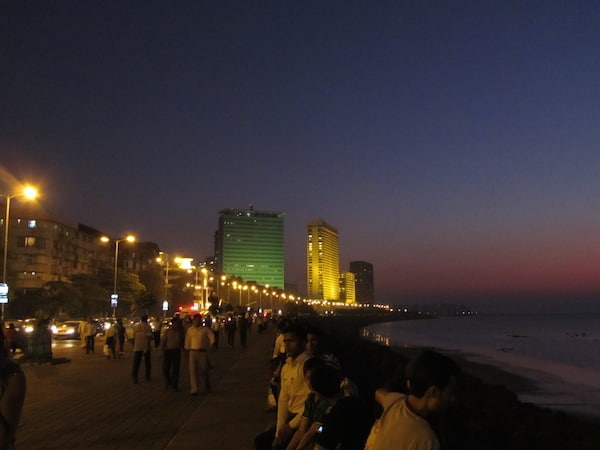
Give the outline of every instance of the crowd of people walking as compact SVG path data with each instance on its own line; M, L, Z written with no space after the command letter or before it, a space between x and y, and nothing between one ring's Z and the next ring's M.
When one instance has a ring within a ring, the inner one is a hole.
M356 384L344 374L343 365L337 357L329 351L320 330L299 321L281 319L276 324L271 363L272 373L265 402L275 413L272 424L263 431L258 430L253 444L257 450L359 450L415 449L440 450L439 440L429 420L445 408L452 400L458 368L454 362L441 354L429 351L424 352L408 365L403 380L397 379L375 392L374 404L379 404L380 414L375 414L372 405L360 393ZM132 328L132 355L131 378L134 384L140 384L139 373L143 366L143 380L152 381L153 350L162 353L162 373L167 390L179 391L181 368L186 367L189 372L189 394L193 396L212 390L210 353L218 349L220 335L226 334L229 348L246 348L253 320L246 316L230 316L220 319L197 314L183 318L175 317L157 334L144 314ZM9 448L14 439L25 394L25 378L18 364L11 361L11 330L9 326L2 336L0 362L0 444L0 448ZM125 352L127 333L122 321L118 320L104 333L105 356L109 359L119 359ZM94 354L97 329L93 320L89 319L81 324L82 347L87 355ZM257 328L261 334L268 328L269 321L262 319Z

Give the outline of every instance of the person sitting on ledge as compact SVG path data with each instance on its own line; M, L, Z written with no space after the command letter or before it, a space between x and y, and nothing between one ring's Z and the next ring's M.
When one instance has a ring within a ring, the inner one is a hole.
M440 450L439 440L429 422L435 415L443 411L452 402L456 385L456 378L460 371L458 365L449 358L437 352L425 350L406 366L406 387L408 391L408 395L384 389L376 390L375 399L383 407L383 411L379 419L374 424L368 437L365 450Z
M304 362L309 358L305 350L306 344L306 330L299 325L292 325L284 330L284 342L287 358L281 370L281 389L277 406L277 423L255 438L255 450L282 450L286 448L300 424L305 403L310 391L304 380L303 371Z

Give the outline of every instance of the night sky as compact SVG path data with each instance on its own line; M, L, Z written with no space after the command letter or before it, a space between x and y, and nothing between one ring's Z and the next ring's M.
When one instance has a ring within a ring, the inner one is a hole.
M42 192L41 203L60 217L85 224L117 237L133 231L140 240L157 242L162 250L199 259L213 254L213 237L220 209L248 207L285 212L286 280L305 290L305 234L308 221L321 218L339 229L342 271L353 260L366 260L375 265L376 298L385 303L463 301L481 311L507 311L522 307L534 311L600 311L600 4L596 1L423 1L1 1L0 15L0 192L9 193L11 180L36 181Z

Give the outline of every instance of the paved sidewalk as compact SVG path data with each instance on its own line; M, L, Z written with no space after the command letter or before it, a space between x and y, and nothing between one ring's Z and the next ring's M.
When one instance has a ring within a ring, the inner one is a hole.
M189 396L187 364L182 364L180 392L166 391L162 373L160 352L153 352L152 369L153 380L135 385L131 381L132 356L130 345L124 359L108 360L100 354L82 355L77 347L71 362L57 365L23 365L28 381L28 390L23 413L17 436L17 449L167 449L201 448L206 449L253 449L253 437L265 429L275 418L274 413L265 411L270 359L274 335L271 328L259 336L253 328L246 349L221 347L209 355L215 367L212 372L212 392ZM97 351L101 352L103 342L96 342ZM54 357L67 356L54 350ZM143 375L143 364L139 374Z

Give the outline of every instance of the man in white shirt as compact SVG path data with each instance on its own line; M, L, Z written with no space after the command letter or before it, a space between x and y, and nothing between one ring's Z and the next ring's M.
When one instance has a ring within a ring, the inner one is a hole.
M281 390L278 401L276 426L258 436L255 440L255 446L258 450L269 449L285 449L301 422L304 405L310 391L304 380L303 366L308 356L305 350L306 346L306 330L300 326L292 325L284 330L284 341L287 357L286 361L281 370Z
M209 371L208 352L214 344L215 340L213 332L207 327L203 326L202 319L200 314L195 314L193 320L193 324L186 332L184 349L189 352L190 390L191 395L198 395L198 380L201 375L204 378L205 390L210 391L210 378Z
M383 407L383 412L380 418L373 426L366 443L365 450L440 450L440 444L436 434L428 422L429 418L445 409L450 403L453 397L457 376L460 370L456 363L449 358L439 353L427 350L423 352L407 365L406 372L408 395L381 389L376 392L375 398Z
M134 326L134 355L132 375L134 385L138 383L138 374L142 358L144 359L145 371L145 377L147 381L151 381L151 351L152 329L148 323L148 315L143 315L140 322Z

